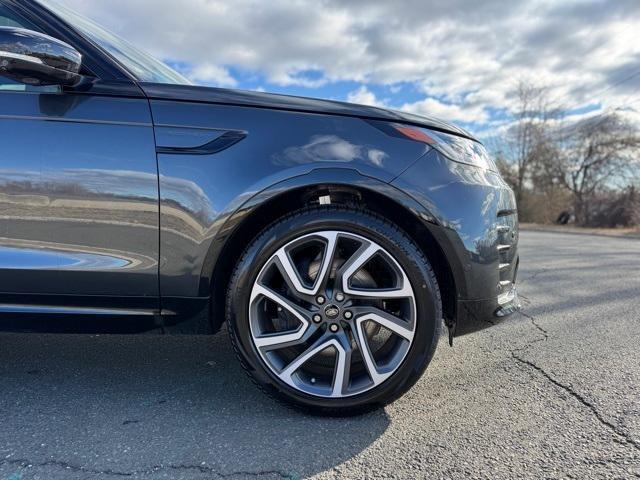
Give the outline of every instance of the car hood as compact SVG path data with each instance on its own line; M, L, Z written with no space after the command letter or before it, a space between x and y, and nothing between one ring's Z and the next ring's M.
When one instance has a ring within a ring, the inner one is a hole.
M452 124L433 117L418 115L387 109L343 102L252 91L247 91L185 85L142 83L141 87L147 96L151 99L172 100L276 109L314 113L349 116L410 124L457 135L476 140L470 133Z

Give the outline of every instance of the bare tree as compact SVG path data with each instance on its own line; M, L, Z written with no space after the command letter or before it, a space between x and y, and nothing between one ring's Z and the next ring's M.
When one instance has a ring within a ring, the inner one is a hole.
M508 172L518 205L522 205L524 192L534 176L539 179L549 170L547 163L551 161L554 155L554 150L551 141L551 134L552 120L559 117L561 109L550 100L547 89L521 80L517 87L516 94L518 103L514 115L514 122L508 129L505 136L504 146L500 153L500 157L504 164L503 171Z
M588 224L592 209L590 204L599 190L628 186L638 172L640 157L640 134L635 126L621 117L617 112L599 115L562 129L558 133L558 139L561 146L558 150L560 154L556 167L557 176L566 188L572 193L575 219L577 224Z
M517 105L513 113L513 120L495 149L496 159L504 178L513 187L522 221L554 221L560 212L569 213L572 204L576 223L584 225L593 220L601 221L609 207L625 212L637 204L635 189L631 189L630 200L621 197L630 186L640 184L640 131L637 125L626 120L618 110L577 122L570 123L565 109L550 99L548 90L521 80L516 90Z

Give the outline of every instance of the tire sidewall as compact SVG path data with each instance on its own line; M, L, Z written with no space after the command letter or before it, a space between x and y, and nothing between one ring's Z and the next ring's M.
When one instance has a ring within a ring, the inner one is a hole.
M280 220L260 235L247 249L237 266L230 285L227 300L227 317L230 333L245 367L259 386L275 397L304 407L337 413L365 407L371 408L393 401L411 387L420 377L434 354L442 322L442 310L437 281L424 255L408 237L390 223L369 213L346 209L319 208L296 213ZM372 389L357 395L337 399L312 396L289 386L277 377L262 360L253 342L249 324L249 301L255 280L266 262L278 249L301 236L323 230L338 230L359 235L374 241L387 250L404 269L413 287L416 304L416 329L412 345L400 366L389 379Z

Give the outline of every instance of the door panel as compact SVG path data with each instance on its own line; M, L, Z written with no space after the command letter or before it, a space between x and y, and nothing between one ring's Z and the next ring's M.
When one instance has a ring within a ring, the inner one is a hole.
M155 144L148 103L145 98L123 98L85 94L60 94L0 91L0 146L2 153L0 164L0 293L130 296L158 296L159 233L158 184Z

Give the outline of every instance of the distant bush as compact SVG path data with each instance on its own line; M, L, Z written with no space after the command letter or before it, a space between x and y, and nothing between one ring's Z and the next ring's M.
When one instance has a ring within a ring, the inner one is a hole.
M629 227L640 227L640 190L632 186L621 191L615 190L600 192L585 202L584 220L580 225L585 227L602 228ZM575 217L573 211L571 194L563 189L559 188L538 192L524 191L519 206L519 217L521 222L545 224L558 223L559 219L563 217L570 223L575 223Z
M629 227L640 226L640 193L637 188L632 186L621 192L611 192L600 194L596 200L590 204L592 210L589 214L585 225L592 227L605 227L609 228L620 227Z
M556 188L543 191L534 192L524 190L519 206L519 219L523 222L545 224L550 224L555 223L559 215L569 209L572 203L571 196L564 188Z

